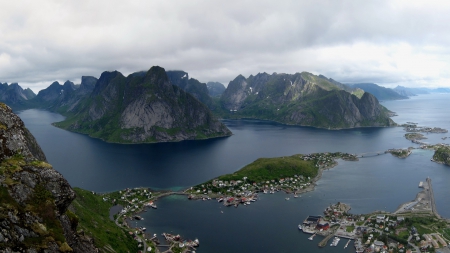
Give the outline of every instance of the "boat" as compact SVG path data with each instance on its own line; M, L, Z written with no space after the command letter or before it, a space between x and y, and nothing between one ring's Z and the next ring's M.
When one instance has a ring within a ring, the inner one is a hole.
M299 231L300 230L304 229L303 228L303 227L300 223L298 226Z
M285 198L285 200L289 200L291 198L286 197L288 198Z
M298 195L294 195L294 198L298 198Z
M218 199L218 202L221 202L225 199L222 197Z
M310 240L311 240L311 242L316 234L313 234L312 236L307 239Z
M336 236L333 240L333 242L329 245L332 246L337 246L338 242L339 244L340 238Z

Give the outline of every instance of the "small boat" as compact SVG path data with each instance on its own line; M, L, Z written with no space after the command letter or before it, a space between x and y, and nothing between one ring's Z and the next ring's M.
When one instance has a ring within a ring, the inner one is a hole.
M218 199L218 202L221 202L225 199L222 197Z
M294 198L298 198L298 195L294 195Z
M338 242L339 244L340 238L336 236L333 240L333 242L329 245L332 246L337 246Z
M310 240L311 240L311 242L316 234L313 234L312 236L307 239Z
M291 198L286 197L288 198L285 198L285 200L289 200Z
M298 227L299 230L302 230L303 228L301 224L299 224Z

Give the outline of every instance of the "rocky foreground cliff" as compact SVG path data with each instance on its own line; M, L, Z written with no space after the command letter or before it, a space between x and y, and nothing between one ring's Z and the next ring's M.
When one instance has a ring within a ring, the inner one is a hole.
M240 75L230 82L220 99L223 117L236 118L252 118L270 120L288 124L336 129L372 126L390 126L395 124L389 117L389 111L379 104L378 100L371 94L358 89L354 89L323 76L318 76L305 72L293 74L272 74L262 73L246 78Z
M79 102L68 114L68 118L64 122L55 123L56 126L73 131L87 134L110 142L131 143L163 142L211 138L232 135L227 127L214 117L210 110L197 99L177 86L171 83L164 69L156 66L151 68L148 72L137 72L126 77L117 71L102 73L90 95Z
M25 127L21 119L5 104L0 103L0 240L0 252L97 252L91 239L77 232L78 217L67 209L75 197L75 193L62 175L53 169L51 165L46 162L46 158L35 139Z

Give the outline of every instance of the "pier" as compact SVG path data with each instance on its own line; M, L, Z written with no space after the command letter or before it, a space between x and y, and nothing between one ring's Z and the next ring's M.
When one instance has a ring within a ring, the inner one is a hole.
M319 242L318 246L321 247L325 247L327 244L330 238L331 239L334 235L334 233L332 233L330 234L324 238L321 242Z
M438 213L436 209L435 201L434 196L434 195L431 182L431 178L427 177L428 188L427 191L430 202L431 208L432 213L438 218L440 219L441 217Z

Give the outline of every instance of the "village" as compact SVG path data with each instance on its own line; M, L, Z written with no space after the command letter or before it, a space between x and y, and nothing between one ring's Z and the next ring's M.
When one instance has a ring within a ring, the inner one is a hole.
M310 162L316 168L317 172L315 177L301 175L300 173L285 177L281 177L284 172L277 172L281 175L263 177L262 180L257 181L247 176L237 179L225 180L230 177L227 175L214 179L203 184L192 187L185 191L188 195L188 199L197 199L208 200L215 199L219 202L223 202L223 205L228 206L249 205L258 199L258 193L265 194L273 194L280 191L294 195L291 197L298 198L300 193L311 191L314 187L314 183L320 178L322 170L331 168L337 165L336 159L341 159L351 161L356 161L359 159L353 154L341 153L320 153L304 155L296 155L296 158ZM290 196L285 199L289 200Z
M114 204L113 208L117 207L121 209L114 216L114 220L116 225L128 231L128 234L133 237L141 251L139 252L195 252L195 247L199 247L199 240L197 239L192 240L183 238L179 235L174 235L167 233L161 233L167 243L161 243L155 233L153 235L146 233L146 228L141 226L137 226L137 221L145 219L138 214L142 212L147 212L147 208L157 209L156 200L162 197L175 194L185 194L181 192L161 191L152 191L148 188L128 188L115 192L102 194L102 200ZM159 250L158 247L167 248L163 251ZM131 225L136 224L134 227Z

